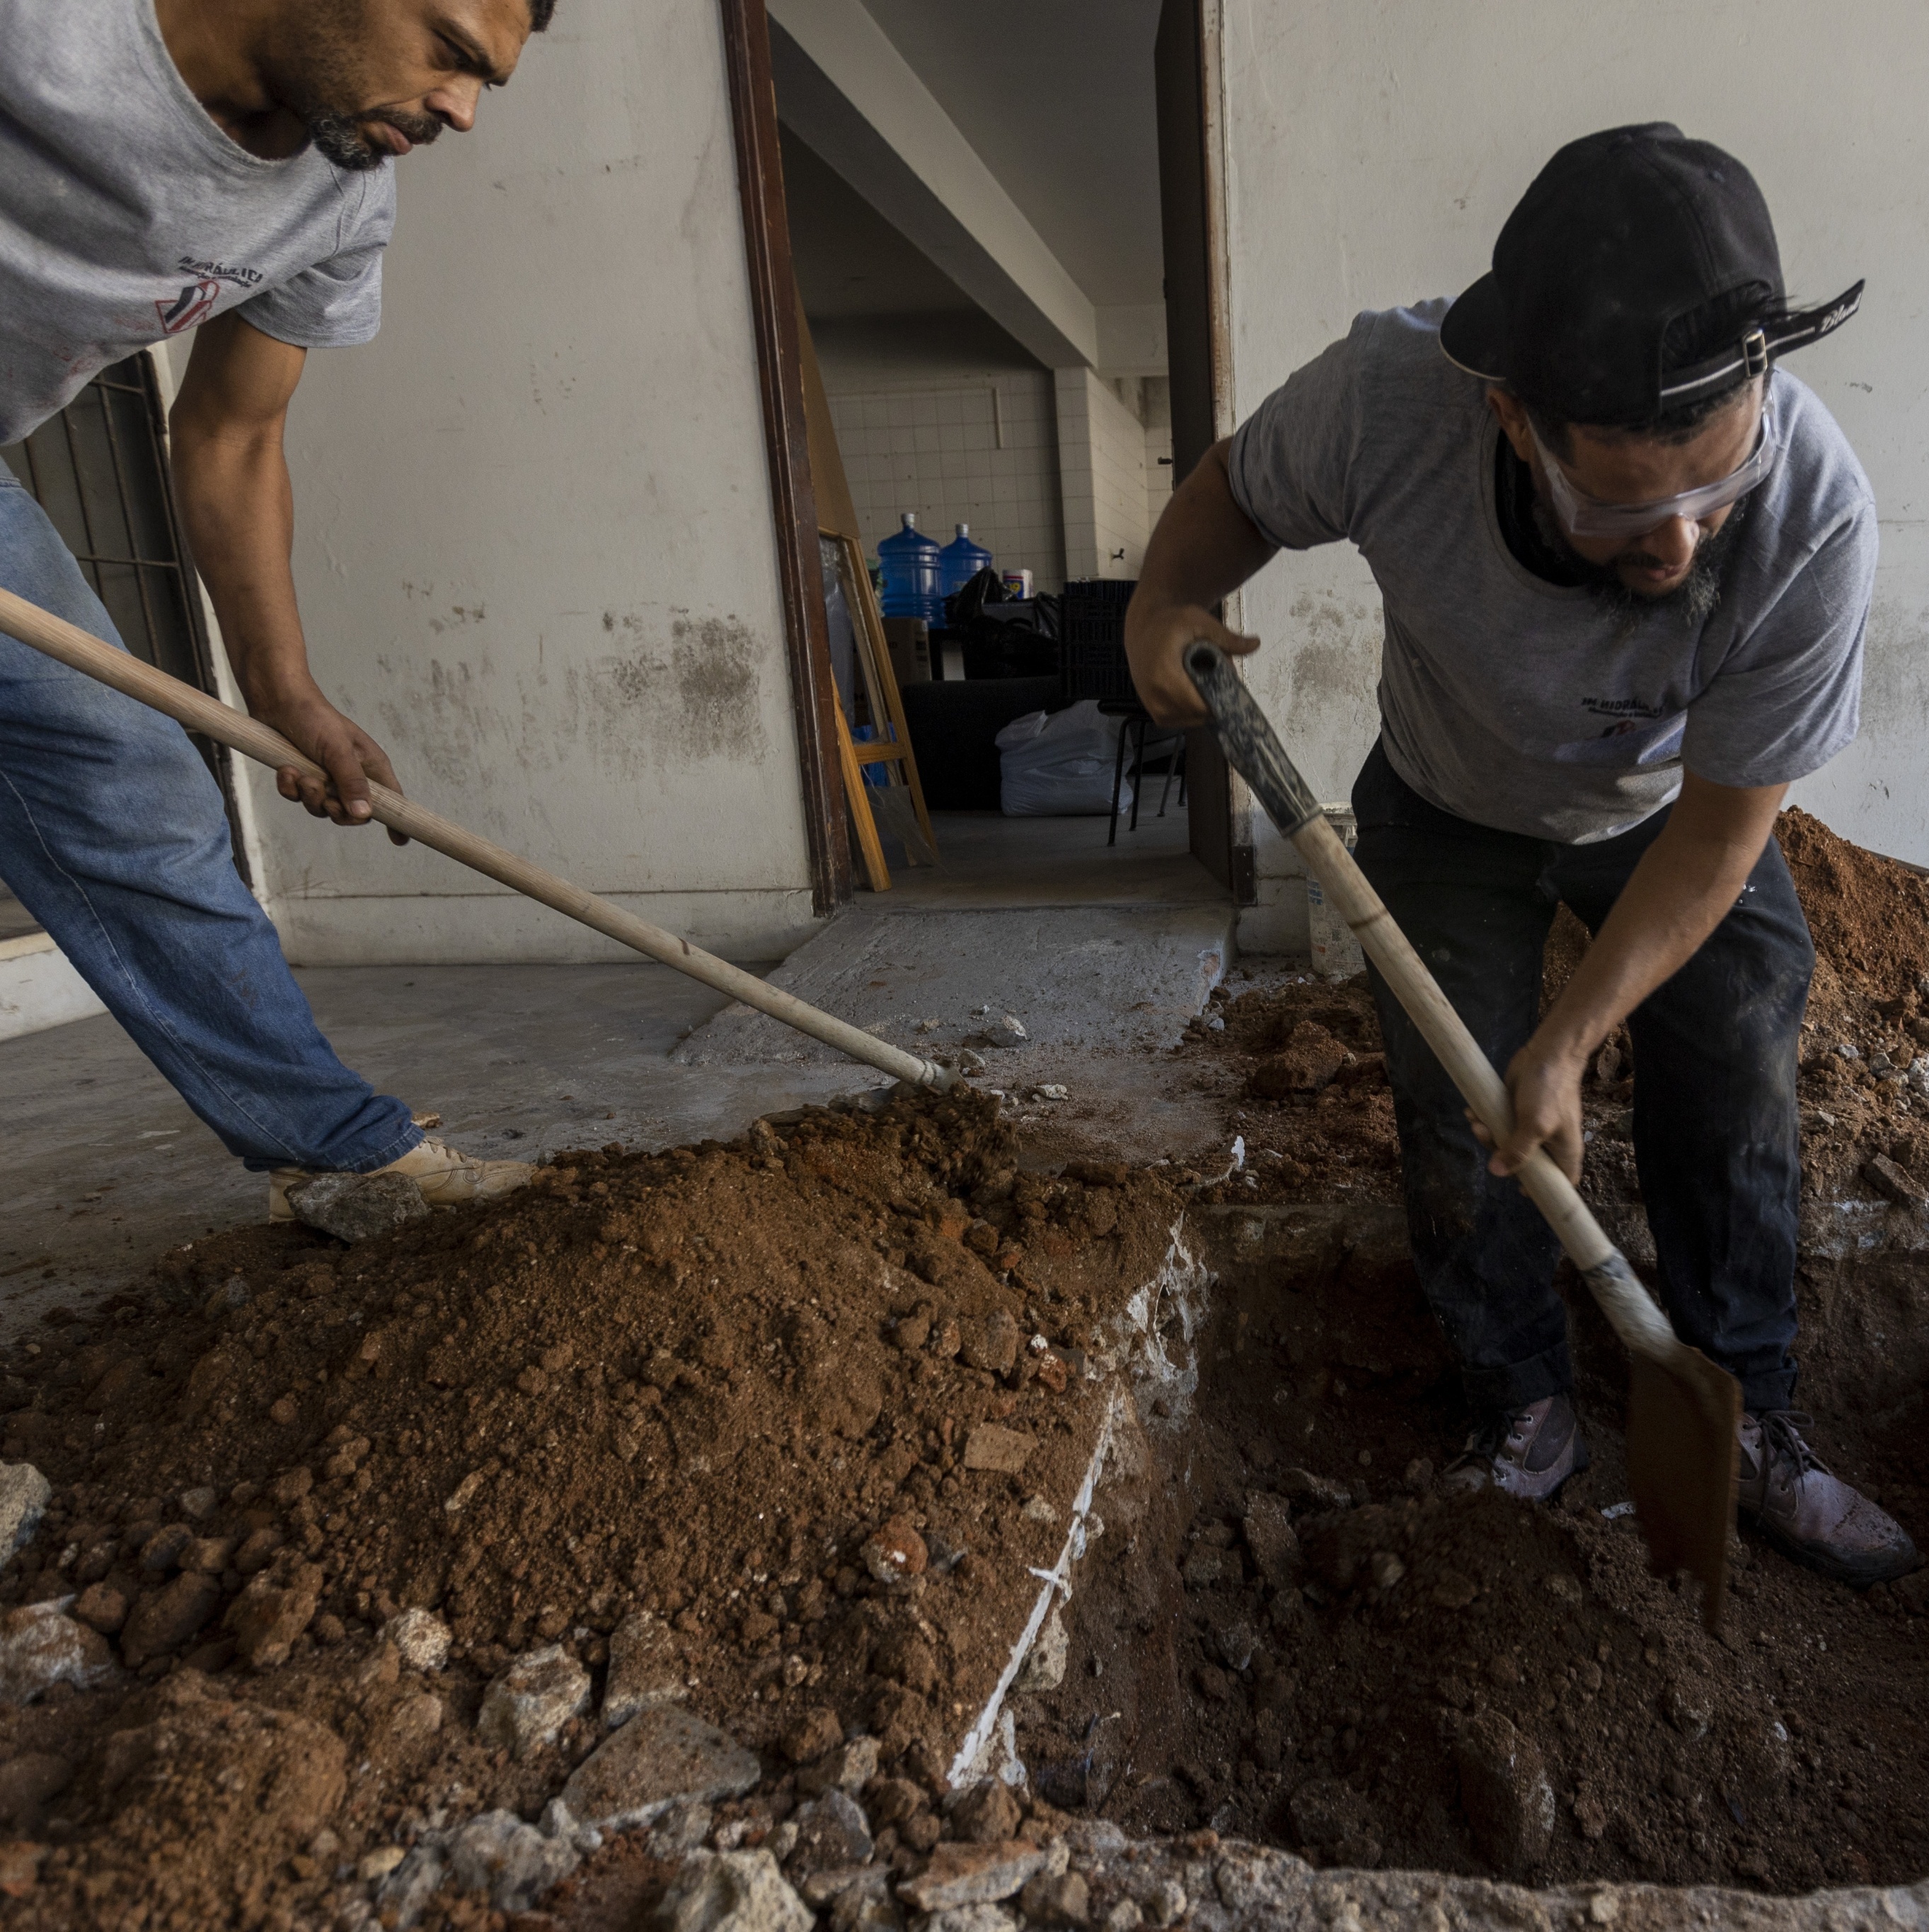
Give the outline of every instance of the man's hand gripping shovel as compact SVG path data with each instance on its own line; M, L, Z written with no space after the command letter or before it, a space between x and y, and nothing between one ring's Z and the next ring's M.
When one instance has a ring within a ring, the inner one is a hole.
M1538 1149L1518 1171L1520 1184L1548 1221L1633 1359L1626 1445L1630 1486L1654 1570L1666 1576L1684 1569L1701 1582L1704 1623L1715 1629L1724 1605L1728 1545L1732 1526L1741 1392L1735 1378L1676 1336L1664 1314L1552 1159ZM1282 836L1291 841L1480 1121L1498 1141L1510 1130L1511 1110L1505 1086L1345 847L1228 660L1214 644L1201 640L1187 646L1184 661L1228 763L1245 780Z

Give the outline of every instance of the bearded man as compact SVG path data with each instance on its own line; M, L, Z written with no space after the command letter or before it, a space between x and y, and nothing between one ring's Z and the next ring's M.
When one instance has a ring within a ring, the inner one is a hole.
M1878 539L1873 494L1846 439L1817 398L1778 363L1853 316L1862 288L1807 310L1788 301L1769 210L1745 167L1719 149L1657 123L1589 135L1556 154L1508 219L1486 274L1457 298L1360 315L1348 336L1294 374L1175 492L1149 548L1126 625L1136 688L1155 719L1186 724L1201 714L1180 656L1196 636L1250 652L1207 608L1282 549L1351 539L1370 562L1384 598L1380 737L1354 783L1358 862L1508 1084L1516 1124L1504 1145L1486 1147L1414 1024L1374 975L1401 1145L1411 1245L1423 1286L1460 1362L1476 1427L1450 1481L1545 1499L1586 1462L1552 1232L1509 1178L1537 1145L1580 1180L1582 1076L1601 1043L1625 1020L1635 1048L1634 1144L1666 1303L1678 1331L1741 1383L1740 1510L1796 1559L1855 1585L1901 1576L1918 1561L1904 1528L1821 1462L1796 1410L1797 1054L1814 949L1773 826L1786 790L1853 739ZM1544 941L1562 902L1594 932L1592 946L1548 1014L1539 1014Z
M16 442L61 410L98 370L165 338L194 331L193 352L171 416L172 476L182 522L248 708L323 768L328 784L283 770L281 794L345 827L370 822L369 780L398 787L381 746L329 702L310 671L290 568L293 511L283 428L308 349L366 342L379 325L382 260L394 218L393 159L474 123L482 91L508 81L530 34L546 26L554 0L0 0L0 446ZM236 873L220 791L185 734L172 722L0 634L0 876L192 1108L250 1169L270 1174L270 1213L286 1214L286 1187L308 1172L398 1171L416 1180L432 1205L500 1192L528 1177L524 1164L474 1161L424 1137L400 1100L379 1094L337 1058L284 962L272 927ZM0 584L84 629L118 644L109 616L46 517L10 470L0 466Z

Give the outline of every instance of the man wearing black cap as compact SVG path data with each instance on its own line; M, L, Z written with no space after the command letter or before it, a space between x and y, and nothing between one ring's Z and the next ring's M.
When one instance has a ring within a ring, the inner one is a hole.
M1139 694L1162 723L1202 716L1179 653L1196 636L1249 652L1208 609L1282 549L1350 538L1372 568L1384 604L1380 738L1354 784L1360 862L1509 1084L1517 1125L1506 1144L1487 1147L1418 1033L1375 976L1402 1151L1410 1238L1424 1289L1460 1361L1480 1424L1451 1479L1543 1498L1585 1464L1552 1232L1508 1178L1535 1144L1580 1178L1582 1077L1592 1054L1624 1019L1636 1054L1634 1148L1667 1304L1678 1332L1735 1374L1743 1388L1740 1508L1790 1555L1858 1585L1905 1574L1918 1559L1906 1532L1816 1460L1794 1409L1798 1042L1814 953L1772 826L1786 788L1853 739L1877 536L1870 488L1842 433L1814 394L1776 364L1854 314L1862 286L1814 310L1788 303L1769 213L1751 176L1732 157L1660 123L1594 134L1558 152L1508 220L1487 274L1458 299L1359 316L1348 335L1297 373L1182 484L1150 544L1126 631ZM1563 901L1596 936L1545 1021L1538 1016L1543 942Z

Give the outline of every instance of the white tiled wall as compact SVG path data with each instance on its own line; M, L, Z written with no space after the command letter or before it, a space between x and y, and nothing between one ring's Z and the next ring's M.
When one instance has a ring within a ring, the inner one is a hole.
M1143 385L1143 402L1148 538L1171 499L1173 488L1172 449L1169 381L1164 377L1147 379Z
M966 523L1000 569L1030 568L1040 590L1058 591L1066 575L1052 376L1044 371L1011 370L989 379L946 384L884 384L828 394L830 410L867 553L874 556L878 541L896 531L902 511L916 512L918 526L942 544L952 541L957 522Z
M1148 532L1146 430L1138 416L1108 382L1088 368L1069 368L1054 371L1059 446L1063 482L1066 570L1071 578L1136 578L1139 574Z

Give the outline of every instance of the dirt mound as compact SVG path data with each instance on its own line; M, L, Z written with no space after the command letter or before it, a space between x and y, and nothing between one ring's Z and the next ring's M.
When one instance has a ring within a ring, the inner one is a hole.
M34 1461L56 1486L45 1528L0 1583L6 1602L66 1598L145 1678L217 1677L151 1719L111 1689L0 1714L0 1748L58 1757L62 1792L15 1808L16 1822L60 1840L42 1870L43 1923L61 1923L76 1885L200 1924L211 1886L247 1889L320 1829L334 1841L280 1888L312 1898L361 1848L460 1786L463 1805L538 1808L596 1738L587 1717L518 1760L470 1728L483 1685L520 1652L559 1642L600 1680L618 1627L644 1615L664 1688L781 1765L783 1729L802 1706L878 1736L883 1762L932 1786L1004 1664L1094 1444L1106 1397L1082 1373L1084 1344L1158 1266L1178 1204L1156 1181L1090 1166L1064 1178L1021 1173L992 1102L965 1094L760 1129L741 1142L632 1159L616 1150L562 1156L526 1194L346 1250L302 1228L250 1229L170 1256L149 1290L7 1352L4 1457ZM198 1785L144 1785L130 1766L207 1756L203 1731L242 1754L231 1785L274 1848L266 1864L211 1832L209 1860L178 1834ZM452 1662L430 1688L374 1646L377 1630L406 1608L436 1610L453 1631ZM310 1724L310 1767L362 1763L346 1804L288 1787L274 1754Z
M1778 820L1777 834L1804 906L1817 952L1844 985L1886 1000L1910 990L1929 967L1929 880L1909 867L1839 838L1818 819L1798 808L1790 808Z
M1929 1191L1929 1096L1910 1096L1906 1071L1929 1046L1929 879L1840 838L1810 814L1792 808L1780 816L1777 829L1814 938L1818 958L1804 1028L1801 1086L1805 1191L1813 1198L1874 1198L1894 1190L1864 1173L1876 1156L1895 1163L1909 1183ZM1301 975L1241 992L1234 982L1220 990L1212 1017L1195 1024L1176 1052L1219 1072L1225 1084L1227 1132L1245 1136L1247 1167L1209 1190L1206 1199L1224 1202L1400 1198L1398 1150L1376 1018L1364 974L1339 984ZM1582 1190L1596 1204L1640 1202L1627 1113L1633 1092L1633 1052L1624 1028L1617 1028L1592 1063L1582 1093L1590 1143ZM1551 930L1544 962L1544 1012L1563 988L1588 944L1586 928L1562 907Z

